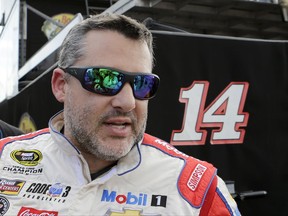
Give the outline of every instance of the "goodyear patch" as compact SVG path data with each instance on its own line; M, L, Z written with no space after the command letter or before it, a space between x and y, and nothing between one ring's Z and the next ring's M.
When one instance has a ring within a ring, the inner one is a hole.
M37 183L35 182L30 184L26 190L22 195L23 198L38 200L38 201L51 202L65 203L68 196L71 190L71 186L64 185L60 183L48 184L50 183Z

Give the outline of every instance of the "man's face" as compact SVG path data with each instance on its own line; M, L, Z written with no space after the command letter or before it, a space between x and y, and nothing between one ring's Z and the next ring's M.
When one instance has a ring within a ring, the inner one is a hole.
M129 83L126 83L121 91L116 96L105 96L89 92L83 89L79 81L71 76L65 87L64 112L65 130L65 134L81 151L92 154L99 159L111 161L117 160L127 154L130 150L132 146L142 138L146 126L148 102L147 100L135 100L132 89ZM129 72L151 72L151 56L146 44L138 41L131 40L116 32L115 31L90 31L86 36L86 44L84 57L76 62L73 66L77 67L98 66L103 66L115 68Z

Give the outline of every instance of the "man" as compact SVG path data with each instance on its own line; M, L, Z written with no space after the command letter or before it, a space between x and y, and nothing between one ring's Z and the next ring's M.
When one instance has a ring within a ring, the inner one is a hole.
M2 150L0 167L2 180L15 187L0 192L6 200L7 215L38 215L42 214L53 215L128 215L133 216L174 215L240 215L235 202L231 197L224 183L216 174L216 169L210 164L186 155L164 141L144 133L146 125L148 100L154 97L160 80L157 75L152 74L153 60L152 36L145 26L123 15L103 14L87 19L73 28L64 41L59 53L59 67L53 71L52 82L52 90L58 101L64 103L64 110L50 119L49 128L20 137L5 139L0 143Z

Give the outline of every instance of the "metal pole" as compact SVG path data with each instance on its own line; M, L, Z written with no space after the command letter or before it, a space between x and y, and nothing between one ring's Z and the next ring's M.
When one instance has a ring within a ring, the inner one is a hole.
M89 9L88 0L85 0L86 11L86 15L89 16L90 16L89 11Z
M64 26L64 25L54 20L50 17L41 12L27 4L26 5L27 9L28 9L30 10L44 19L47 20L61 28L65 27Z
M24 64L26 60L26 40L25 42L26 36L26 17L27 11L26 6L26 2L20 2L20 36L20 57L19 68L21 68Z

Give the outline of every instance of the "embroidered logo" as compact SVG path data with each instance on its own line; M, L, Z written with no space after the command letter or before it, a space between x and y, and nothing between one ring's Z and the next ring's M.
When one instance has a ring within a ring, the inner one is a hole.
M10 204L7 198L6 198L2 196L0 196L0 214L1 216L4 215L5 215L5 214L8 210L10 206Z
M11 195L18 195L23 186L24 186L25 182L25 181L16 180L12 180L8 179L0 178L0 194Z
M167 201L167 196L159 195L152 195L151 204L151 206L162 207L166 207Z
M31 215L36 216L58 216L58 212L56 211L39 210L37 209L26 207L22 207L18 213L17 216L33 216Z
M22 197L25 198L34 200L45 201L53 202L64 203L66 202L66 198L69 194L71 190L71 186L67 186L60 183L51 184L41 183L33 183L26 189L25 193L23 193Z
M194 191L198 188L197 187L207 168L207 167L204 166L200 164L197 164L197 165L193 171L187 183L187 186L193 191Z
M13 150L10 155L13 160L22 165L27 166L34 166L38 165L40 161L41 161L43 157L41 152L38 150Z
M126 204L135 205L146 206L147 204L147 194L140 193L136 195L129 192L126 194L117 194L117 192L116 191L112 191L110 192L107 190L103 190L101 201L104 202L116 202L120 204Z

